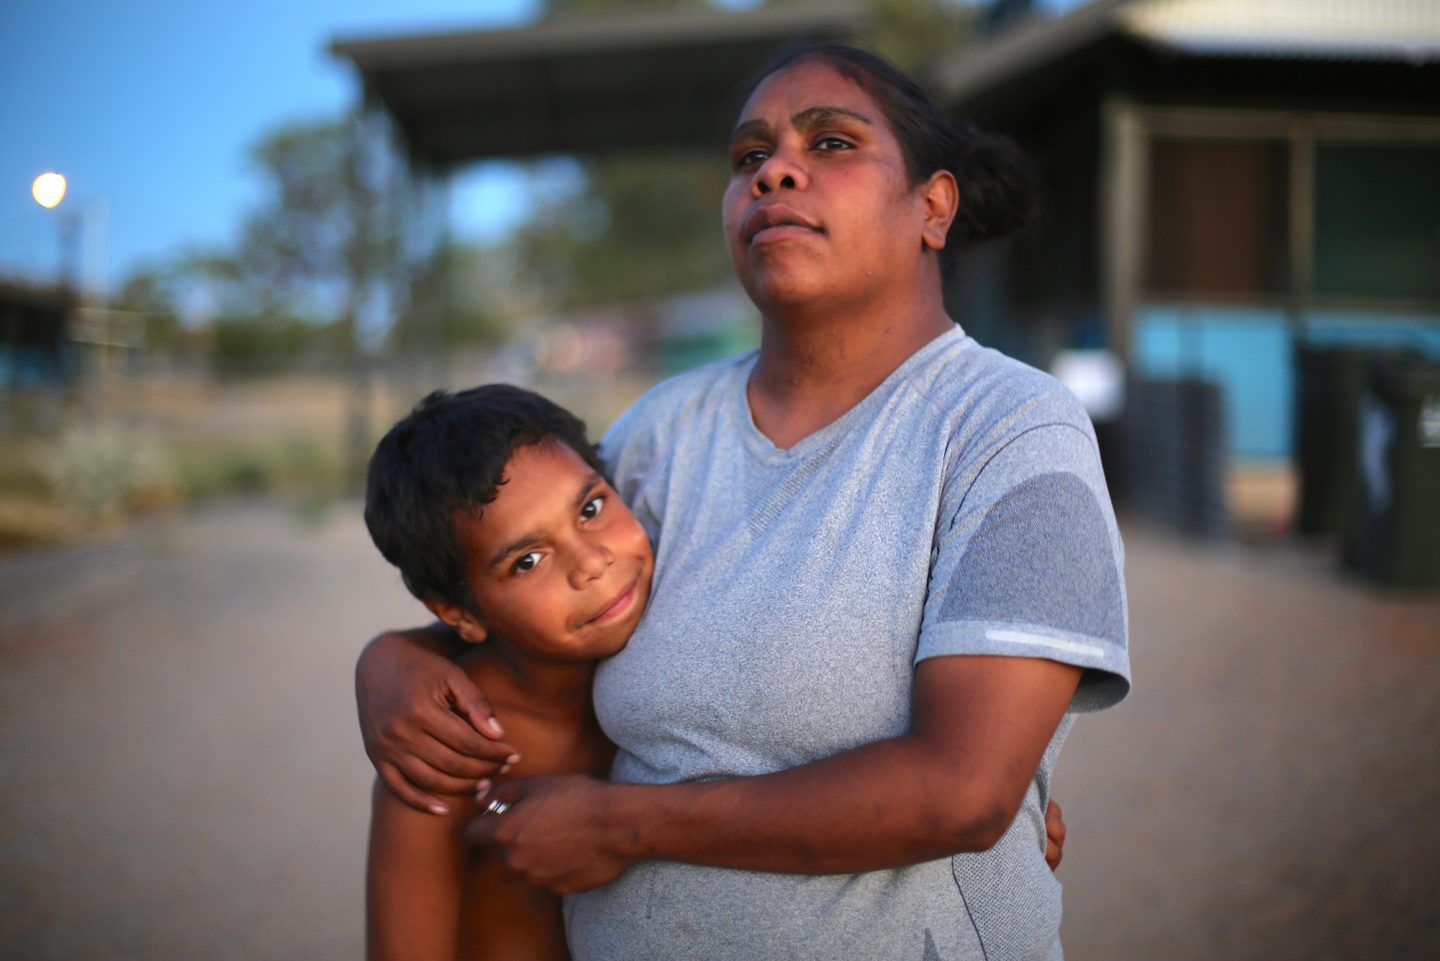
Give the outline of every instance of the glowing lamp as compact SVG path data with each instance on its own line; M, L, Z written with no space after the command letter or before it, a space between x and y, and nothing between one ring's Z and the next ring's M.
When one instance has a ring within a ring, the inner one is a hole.
M62 200L66 191L67 183L64 176L54 171L43 173L36 178L32 185L32 194L37 203L48 209L56 207Z

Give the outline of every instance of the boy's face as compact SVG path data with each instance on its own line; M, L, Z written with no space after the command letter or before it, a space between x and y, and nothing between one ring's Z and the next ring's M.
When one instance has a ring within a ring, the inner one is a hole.
M654 559L647 535L613 489L574 450L555 440L517 448L505 467L497 495L479 514L458 514L453 524L466 562L466 577L480 615L465 611L458 613L469 623L453 624L468 641L498 636L531 653L562 660L585 660L611 655L623 647L640 620L648 601ZM446 621L446 612L435 610Z

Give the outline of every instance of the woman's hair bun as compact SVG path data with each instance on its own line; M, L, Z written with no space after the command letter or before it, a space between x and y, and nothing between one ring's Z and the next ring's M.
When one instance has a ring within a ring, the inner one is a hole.
M1036 214L1039 204L1039 189L1034 169L1023 153L1009 138L982 132L970 123L957 124L958 146L952 169L959 186L959 211L948 236L961 245L981 243L1006 236L1025 228Z

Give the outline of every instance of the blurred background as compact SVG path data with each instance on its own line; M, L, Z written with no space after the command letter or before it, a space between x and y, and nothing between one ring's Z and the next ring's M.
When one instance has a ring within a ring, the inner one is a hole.
M379 628L421 621L422 612L370 545L359 516L360 471L377 437L427 390L501 380L531 385L576 410L595 433L655 380L757 343L757 316L730 275L717 216L736 87L777 45L797 35L862 39L915 72L948 110L1017 139L1046 187L1041 220L1021 237L968 252L947 291L952 314L979 340L1062 377L1091 410L1127 540L1136 690L1122 707L1078 724L1056 779L1069 824L1064 935L1070 958L1440 957L1439 830L1440 646L1440 5L1431 0L848 0L435 0L220 4L12 0L0 9L0 860L0 954L8 958L355 958L363 952L362 881L369 773L354 725L350 672L360 645Z

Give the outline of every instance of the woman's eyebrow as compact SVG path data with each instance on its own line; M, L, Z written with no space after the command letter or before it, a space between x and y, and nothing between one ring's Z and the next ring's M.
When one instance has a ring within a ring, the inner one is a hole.
M845 107L820 105L807 108L791 116L791 124L798 130L806 132L832 124L839 118L847 118L868 126L874 126L874 120L864 114ZM736 126L729 137L732 143L746 138L774 139L774 129L766 120L757 118L745 121Z
M791 119L792 124L797 130L807 131L832 124L838 119L842 117L856 121L868 126L874 126L874 121L869 117L852 109L836 106L814 106L801 111L793 115Z
M729 138L731 143L744 139L752 138L761 139L773 139L773 129L769 123L762 119L754 119L742 122L733 129Z

